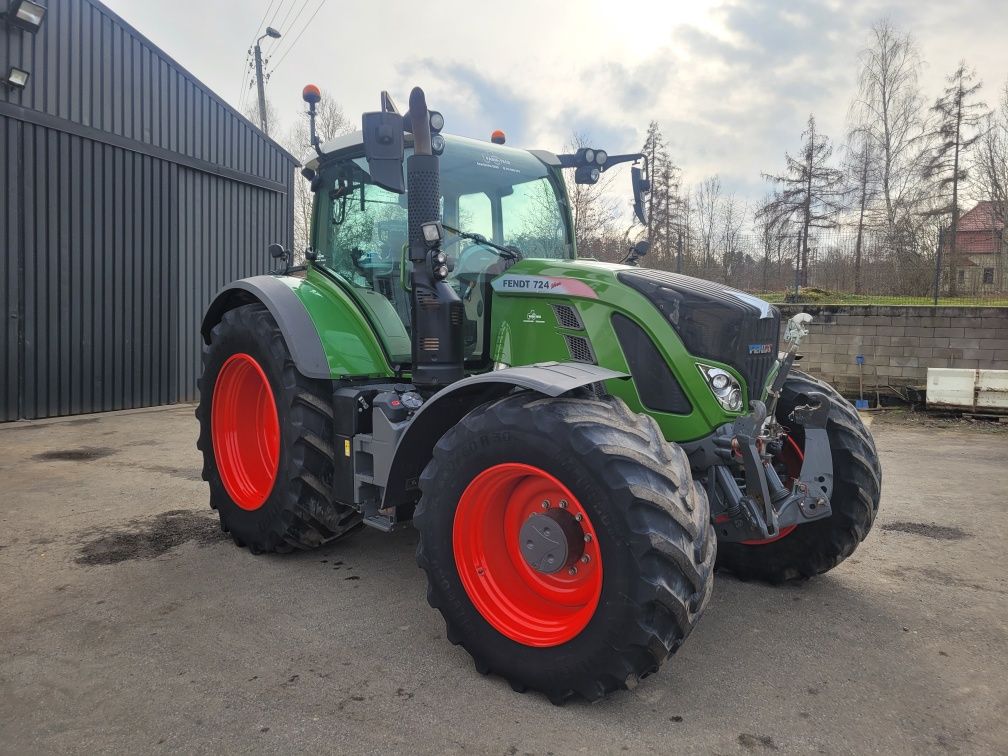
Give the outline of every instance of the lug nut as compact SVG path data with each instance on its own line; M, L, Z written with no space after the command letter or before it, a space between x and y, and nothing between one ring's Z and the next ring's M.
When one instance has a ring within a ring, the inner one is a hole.
M588 554L584 554L581 558L582 563L586 563L590 562L590 557Z
M592 536L589 534L585 534L584 537L584 542L589 544L592 540Z
M559 503L560 508L562 508L566 509L568 506L568 502L565 500L561 500Z
M583 515L580 513L579 513L575 515L575 520L579 522L581 522L583 519Z
M571 567L568 571L568 575L573 576L577 574L577 568L575 567Z
M541 505L543 509L548 509L550 505L550 503L548 500L544 500Z

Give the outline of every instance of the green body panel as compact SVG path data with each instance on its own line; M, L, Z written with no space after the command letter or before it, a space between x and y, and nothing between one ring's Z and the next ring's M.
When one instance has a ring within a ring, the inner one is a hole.
M394 373L371 325L363 314L360 305L336 283L318 271L310 268L305 278L285 276L279 279L291 288L305 307L314 324L320 338L333 379L350 377L392 377Z
M589 260L561 260L527 259L511 267L505 275L528 275L558 277L582 282L597 294L597 298L565 294L495 291L492 306L492 360L514 366L550 361L566 361L571 358L563 334L588 336L599 365L616 371L629 372L628 365L611 324L612 314L619 313L634 320L654 341L691 403L692 413L685 415L658 412L644 407L631 380L607 381L606 390L622 399L636 412L650 414L657 422L667 440L681 442L706 436L716 427L732 420L741 413L727 413L717 402L696 365L698 360L688 353L675 331L653 304L635 290L621 283L615 276L619 271L640 269ZM585 325L585 332L559 328L551 304L569 304L577 308ZM726 369L745 387L745 379L731 366L704 358L701 362Z

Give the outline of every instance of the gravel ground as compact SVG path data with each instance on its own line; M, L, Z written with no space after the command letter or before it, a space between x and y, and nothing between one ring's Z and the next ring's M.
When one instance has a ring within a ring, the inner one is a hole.
M178 752L265 751L551 753L671 752L1006 753L1008 747L1008 560L1005 547L1008 534L1008 434L979 431L964 424L941 427L885 421L874 424L885 476L881 513L874 531L852 558L828 575L801 586L775 588L719 577L710 607L697 630L661 673L601 703L552 706L541 695L517 695L500 679L478 675L466 653L446 642L442 619L426 605L424 580L413 559L416 537L410 528L388 535L365 530L322 550L285 557L254 557L223 538L207 505L191 406L0 427L0 752Z

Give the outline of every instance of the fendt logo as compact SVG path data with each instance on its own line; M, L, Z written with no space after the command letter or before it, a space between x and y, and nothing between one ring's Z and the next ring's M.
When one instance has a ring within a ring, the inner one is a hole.
M756 355L771 354L773 349L772 343L768 343L760 344L748 344L748 355Z

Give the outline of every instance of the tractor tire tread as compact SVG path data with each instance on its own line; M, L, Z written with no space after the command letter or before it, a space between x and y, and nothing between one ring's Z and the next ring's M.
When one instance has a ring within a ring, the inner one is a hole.
M537 432L568 446L572 454L581 455L590 468L597 471L613 492L613 512L622 518L628 537L625 546L632 553L637 577L625 590L634 616L633 628L590 664L582 665L577 679L546 684L522 677L512 665L480 658L480 652L453 623L449 604L456 599L438 583L427 549L429 508L434 506L442 468L462 443L464 433L449 431L436 445L433 458L420 477L421 498L413 519L420 532L416 555L418 564L428 574L428 602L445 616L449 641L463 646L475 658L477 668L503 676L515 690L539 690L557 705L576 695L593 702L618 689L630 688L661 665L685 640L703 613L711 594L713 569L717 545L704 492L693 484L687 457L679 447L665 442L651 417L634 414L621 400L574 397L545 398L525 391L485 405L468 414L460 425L468 431L527 427L528 419L534 416Z
M778 420L786 425L788 408L800 403L802 395L813 391L823 394L829 402L827 430L832 452L834 471L834 487L831 499L832 514L828 518L801 525L791 534L773 543L758 545L720 543L717 568L744 580L757 580L774 584L803 581L832 569L849 557L868 534L877 515L880 497L882 472L875 443L854 407L830 385L800 371L792 370L786 381L778 408Z
M361 523L357 511L331 500L331 487L324 482L331 479L335 470L334 448L323 439L333 422L333 410L329 403L330 387L326 381L308 378L297 370L280 329L266 307L260 304L248 304L227 311L211 331L209 344L204 344L202 351L204 371L199 381L200 401L195 413L201 424L198 447L204 454L203 479L210 483L212 508L218 511L223 532L230 532L236 545L247 548L253 553L284 553L313 548L345 535ZM255 528L243 527L238 520L243 516L232 504L216 470L210 433L211 401L215 376L208 376L205 369L217 345L228 342L229 334L238 331L249 333L263 346L278 368L282 386L275 387L274 398L288 427L280 430L290 462L281 466L274 488L280 487L284 497L266 524Z

